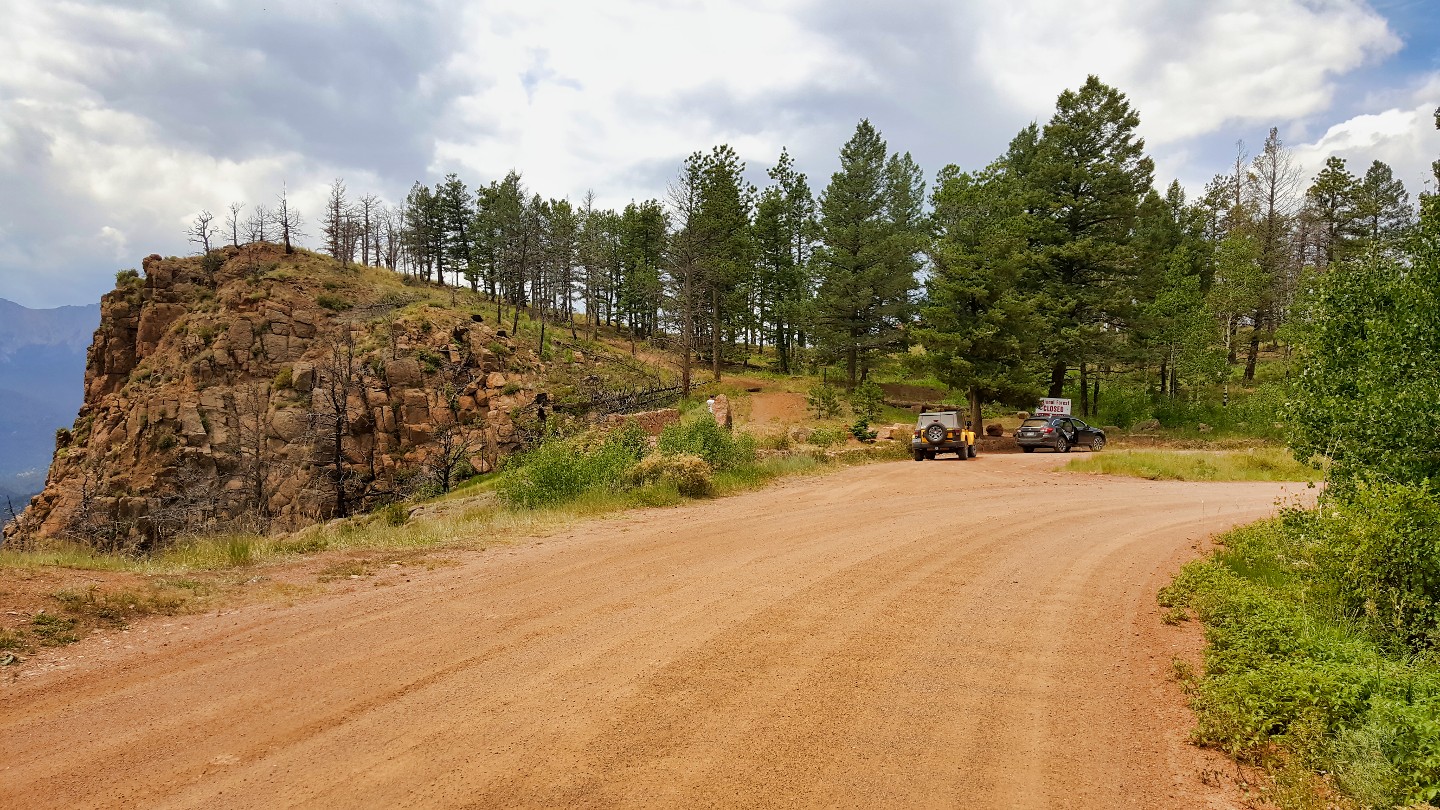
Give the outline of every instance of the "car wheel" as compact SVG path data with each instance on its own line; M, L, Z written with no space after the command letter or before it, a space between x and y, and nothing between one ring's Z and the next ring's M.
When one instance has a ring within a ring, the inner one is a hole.
M918 462L924 460L925 456L923 451L915 450L913 454L914 461Z
M1036 449L1032 446L1025 446L1021 448L1023 453L1031 453Z
M934 460L936 457L936 451L928 451L924 454L927 460Z
M934 422L925 428L922 434L926 442L935 445L942 443L946 437L946 428L938 422Z
M1101 435L1100 436L1096 436L1091 445L1091 451L1100 451L1105 447L1106 441L1105 436Z
M957 451L957 458L960 460L968 460L969 456L968 452L966 447L962 445Z
M1063 436L1056 439L1055 452L1060 453L1068 453L1070 449L1068 440Z

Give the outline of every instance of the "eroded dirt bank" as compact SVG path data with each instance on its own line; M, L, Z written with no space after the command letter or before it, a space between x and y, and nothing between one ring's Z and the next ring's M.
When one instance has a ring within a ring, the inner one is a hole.
M1203 774L1218 761L1184 743L1190 720L1169 673L1173 656L1195 651L1195 629L1161 625L1153 595L1205 535L1270 514L1283 485L1162 483L1050 473L1060 458L1039 454L859 467L734 498L627 515L559 536L461 557L461 564L381 588L369 582L289 608L263 606L185 619L106 647L92 639L70 648L77 663L0 685L0 807L534 807L861 806L1002 808L1227 807L1231 800Z

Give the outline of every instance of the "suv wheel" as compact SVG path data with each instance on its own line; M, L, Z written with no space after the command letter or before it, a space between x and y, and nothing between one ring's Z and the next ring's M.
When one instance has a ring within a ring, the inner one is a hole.
M924 451L918 450L914 450L913 455L914 461L918 462L924 460L925 456Z
M968 445L968 458L974 458L978 455L977 450L975 445Z
M1100 451L1106 446L1106 440L1104 436L1096 436L1091 445L1091 451Z
M925 441L933 445L941 444L946 438L946 427L938 422L933 422L924 429L923 434Z
M1063 436L1057 438L1055 448L1055 452L1060 453L1068 453L1070 449L1069 441Z
M1024 453L1030 453L1034 452L1035 448L1034 446L1025 446L1021 448Z

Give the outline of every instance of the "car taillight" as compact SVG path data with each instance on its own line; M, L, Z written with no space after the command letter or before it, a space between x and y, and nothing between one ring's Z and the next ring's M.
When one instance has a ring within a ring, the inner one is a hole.
M913 438L920 438L921 436L921 431L917 430L916 429L913 433Z
M1043 430L1045 434L1051 434L1055 431L1053 427L1047 427Z

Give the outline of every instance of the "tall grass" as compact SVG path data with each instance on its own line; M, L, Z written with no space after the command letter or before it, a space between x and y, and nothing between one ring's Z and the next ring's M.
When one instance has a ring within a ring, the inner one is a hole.
M1233 531L1222 538L1223 549L1211 558L1189 564L1159 598L1163 606L1193 610L1205 624L1208 642L1204 675L1190 684L1198 721L1196 739L1279 774L1278 788L1267 798L1284 808L1331 806L1319 798L1337 787L1366 809L1440 803L1440 654L1408 645L1376 598L1358 605L1355 596L1369 586L1349 580L1333 556L1360 553L1331 547L1352 542L1335 536L1335 520L1351 535L1367 516L1292 512L1283 517Z
M1319 481L1324 476L1321 470L1298 462L1283 448L1263 447L1237 451L1185 451L1127 450L1088 454L1073 459L1062 469L1071 472L1132 476L1154 480L1209 481Z

